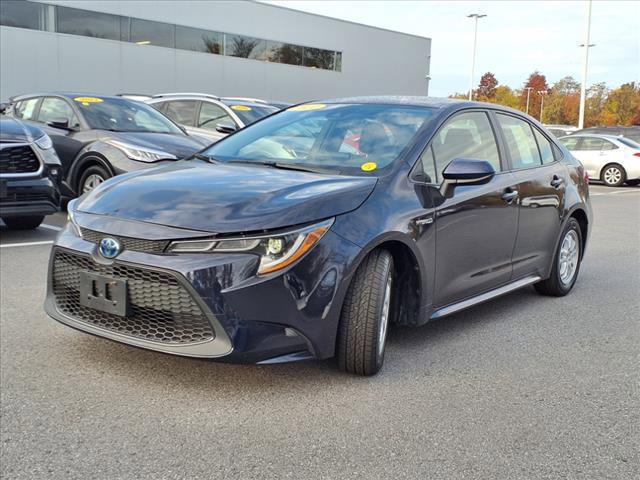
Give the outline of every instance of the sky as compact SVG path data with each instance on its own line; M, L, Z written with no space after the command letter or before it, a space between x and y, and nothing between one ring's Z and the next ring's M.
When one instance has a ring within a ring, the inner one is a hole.
M546 76L549 85L568 74L581 82L584 50L579 45L584 43L587 13L586 0L570 1L377 1L290 0L265 2L290 8L432 38L430 96L447 96L456 92L468 92L473 36L473 21L465 16L471 13L487 14L479 22L474 88L483 72L492 71L500 83L515 88L521 88L531 72L537 70ZM631 81L640 82L640 1L622 1L594 0L592 5L591 40L596 46L590 49L588 85L605 81L610 88Z

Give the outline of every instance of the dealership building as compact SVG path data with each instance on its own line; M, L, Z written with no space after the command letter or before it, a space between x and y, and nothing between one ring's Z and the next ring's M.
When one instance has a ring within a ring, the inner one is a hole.
M199 92L228 96L254 97L295 102L314 99L346 96L383 94L426 95L428 91L431 39L382 29L251 1L173 1L101 0L45 1L1 0L0 8L0 99L4 101L16 94L47 91L83 91L107 94L124 93Z

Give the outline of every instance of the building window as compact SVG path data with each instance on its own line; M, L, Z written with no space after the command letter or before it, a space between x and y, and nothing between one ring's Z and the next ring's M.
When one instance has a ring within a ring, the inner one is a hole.
M302 55L303 51L302 47L291 44L269 41L267 44L267 61L276 63L280 63L292 65L302 65Z
M135 18L131 18L130 33L130 41L139 45L150 45L173 48L175 47L175 26L170 24L139 19Z
M266 41L246 36L225 34L225 44L224 55L231 56L254 59L265 60Z
M0 7L0 25L37 30L46 30L46 21L47 5L31 2L27 2L23 0L2 0Z
M181 26L176 26L176 48L178 49L217 54L222 54L222 33Z
M334 57L335 53L332 51L314 48L304 47L303 66L324 69L331 70L334 66Z
M117 40L121 39L120 27L121 17L114 15L97 12L59 6L56 10L56 31L60 33L64 33L104 39Z
M47 4L25 0L1 0L0 24L7 26L48 31L89 37L135 43L139 45L149 45L230 56L327 70L342 71L342 52L338 52L240 35L224 33L124 16L115 15L87 10Z

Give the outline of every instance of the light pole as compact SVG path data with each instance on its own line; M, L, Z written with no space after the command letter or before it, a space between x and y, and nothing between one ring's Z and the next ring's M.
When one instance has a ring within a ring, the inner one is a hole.
M467 18L474 18L474 35L472 57L470 79L469 94L468 98L471 102L473 95L473 85L474 79L475 61L476 53L477 35L478 21L479 19L488 16L485 14L479 14L476 13L467 15Z
M592 0L588 0L587 5L587 18L585 38L585 42L581 45L585 50L583 68L583 75L581 89L578 128L580 129L584 128L584 122L586 98L587 73L588 67L589 49L595 45L590 43L590 34L591 14Z
M542 119L543 115L544 99L544 96L549 92L546 90L542 90L544 91L538 91L538 93L541 97L541 104L539 121L542 123L543 123Z
M530 95L531 90L533 90L533 87L525 87L525 88L527 91L526 109L525 113L528 114L529 109Z

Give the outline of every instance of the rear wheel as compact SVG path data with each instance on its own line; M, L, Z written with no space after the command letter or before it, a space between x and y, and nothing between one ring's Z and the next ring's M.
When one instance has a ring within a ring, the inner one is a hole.
M582 255L582 234L580 226L575 218L570 218L565 227L554 258L553 267L549 278L539 282L534 285L539 294L554 296L563 296L569 293L575 284L579 271Z
M81 176L78 185L78 194L81 195L90 191L106 180L111 177L110 173L102 166L95 165L86 169Z
M381 368L383 364L388 327L390 320L393 289L393 258L387 250L375 250L367 256L356 272L346 295L342 310L338 335L337 355L339 366L342 370L359 375L367 376L376 374Z
M25 217L10 217L2 219L8 228L12 230L29 230L37 228L41 224L44 219L44 216L29 216Z
M605 167L602 172L601 177L602 181L608 186L612 187L616 187L620 186L625 182L626 178L626 173L624 169L621 165L615 164L610 164Z

